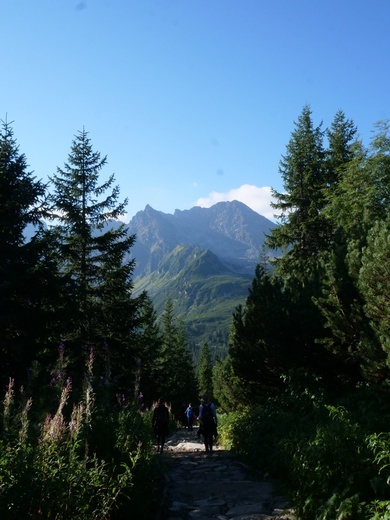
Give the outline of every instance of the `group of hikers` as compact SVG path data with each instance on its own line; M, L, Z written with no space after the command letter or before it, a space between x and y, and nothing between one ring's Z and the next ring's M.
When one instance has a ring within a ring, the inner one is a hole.
M198 420L199 424L197 433L198 437L203 436L206 453L213 451L213 443L214 439L217 435L217 421L216 410L214 404L209 402L207 394L203 394L199 408L199 414L196 416L191 402L185 410L186 421L186 425L190 431L193 431L194 422ZM157 438L157 452L162 453L165 443L165 439L169 432L169 410L165 403L163 398L160 398L157 405L154 410L152 420L152 426Z

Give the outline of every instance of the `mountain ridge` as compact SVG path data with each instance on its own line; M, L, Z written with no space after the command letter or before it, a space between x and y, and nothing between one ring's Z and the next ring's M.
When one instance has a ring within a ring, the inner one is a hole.
M209 208L194 207L189 210L175 210L174 214L167 214L147 206L133 217L128 225L129 233L137 236L131 254L136 263L134 274L134 295L146 290L151 297L158 316L162 314L166 301L169 297L173 303L176 316L181 319L186 327L190 343L198 347L202 341L207 341L214 352L226 354L229 330L233 313L239 304L244 304L257 264L265 257L273 257L274 253L264 248L265 237L277 225L239 201L220 202Z
M132 255L136 261L135 277L144 276L156 268L164 256L179 244L193 245L213 252L224 263L234 271L244 273L253 273L262 253L272 257L274 252L262 250L266 234L277 225L251 209L243 203L238 201L231 202L220 202L209 208L194 207L189 210L175 210L174 214L168 214L158 211L147 205L143 211L139 211L131 220L128 225L129 232L136 235L136 242L133 248Z

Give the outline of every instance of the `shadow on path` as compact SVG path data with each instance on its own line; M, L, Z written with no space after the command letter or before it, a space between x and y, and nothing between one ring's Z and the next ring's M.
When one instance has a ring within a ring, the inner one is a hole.
M226 451L220 446L216 446L212 453L206 453L202 440L198 439L196 429L189 431L185 429L180 429L169 437L167 441L165 451L161 456L166 466L166 473L165 503L160 515L161 520L185 519L204 520L208 519L229 520L265 520L270 519L291 520L295 517L288 510L288 505L284 499L275 494L274 485L270 479L258 478L230 452Z

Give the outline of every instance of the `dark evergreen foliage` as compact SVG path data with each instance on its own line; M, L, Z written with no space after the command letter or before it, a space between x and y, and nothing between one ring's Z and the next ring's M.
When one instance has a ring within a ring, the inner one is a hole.
M216 401L220 410L224 412L228 412L234 410L238 410L241 406L245 404L242 394L242 382L235 374L229 354L224 360L217 358L216 362L213 368L213 388Z
M198 367L198 385L200 394L207 394L210 402L214 401L213 380L213 367L210 349L208 344L205 341L201 347L199 358Z
M333 244L330 253L326 258L325 267L326 275L323 282L323 295L316 301L325 318L327 333L324 340L329 349L341 360L352 380L357 381L362 377L375 381L386 378L384 368L385 362L382 342L379 338L375 327L370 322L365 299L367 295L359 283L361 269L367 273L362 257L363 251L369 255L373 242L367 248L367 241L377 223L386 221L389 207L389 149L388 124L384 122L377 125L377 130L368 149L360 142L352 143L347 160L339 169L340 176L336 187L329 200L326 212L335 229Z
M314 127L309 106L305 106L296 124L286 150L286 154L281 158L279 170L282 176L285 192L279 193L273 190L273 195L276 201L273 205L274 209L280 211L279 217L281 221L280 225L272 231L267 244L274 249L281 249L286 252L282 257L276 260L279 272L287 284L290 277L298 278L303 285L311 282L316 277L318 270L319 254L324 248L324 241L328 234L328 225L322 213L325 202L324 189L327 183L327 171L325 165L325 152L323 146L323 132L320 126Z
M50 285L53 280L52 271L46 266L42 265L41 260L46 255L44 242L39 238L40 219L44 212L44 204L45 186L29 172L25 155L20 153L10 123L2 121L0 139L0 325L1 331L0 348L1 358L0 381L2 388L10 376L24 382L27 377L27 372L42 346L47 322L47 300L54 296L50 289ZM26 228L35 228L35 235L32 240L26 240Z
M233 317L233 323L229 351L233 368L236 374L242 381L242 397L249 401L255 400L257 396L270 392L274 392L282 383L280 376L289 352L296 355L292 345L294 340L291 328L287 327L288 312L282 286L278 280L274 279L266 272L265 268L259 265L256 270L255 276L244 308L239 306Z
M280 226L271 232L268 243L273 247L284 248L286 254L276 260L272 274L259 266L244 307L239 307L234 315L229 352L233 369L240 382L243 396L250 404L268 394L282 391L286 375L292 370L302 369L316 375L336 396L364 381L376 382L388 379L388 348L385 338L386 321L383 309L386 296L385 276L378 264L386 265L386 218L388 210L389 180L389 149L388 124L381 123L368 151L358 142L353 142L357 127L341 111L337 112L330 129L326 131L329 147L324 150L322 125L315 128L312 122L310 108L305 106L296 124L280 166L286 192L274 193L276 200L274 207L282 212ZM384 224L380 231L378 221Z
M139 323L139 307L144 296L132 298L134 260L125 261L136 237L128 235L124 224L115 229L104 227L111 220L116 219L123 213L127 201L118 203L119 187L114 185L114 174L106 181L99 185L99 175L106 163L106 156L102 159L99 152L94 151L87 133L84 129L74 138L67 163L51 179L53 186L49 199L51 203L50 219L55 222L51 232L56 238L56 252L63 282L67 289L68 312L61 339L71 348L73 362L79 368L83 366L90 348L94 348L97 364L106 369L109 363L113 375L119 379L126 378L126 387L131 386L134 382L130 374L134 373L135 346L135 330Z
M158 386L161 390L161 394L167 402L171 403L174 415L179 419L184 403L197 402L198 392L194 366L190 354L188 347L188 341L184 327L180 321L176 319L173 313L173 306L172 301L168 298L161 320L162 345L161 356L159 362L159 377L157 382Z
M161 356L162 344L162 336L158 322L158 318L151 299L147 294L142 304L140 312L140 326L137 334L136 343L136 358L138 377L137 392L143 396L143 401L149 408L158 398L158 396L163 395L163 389L158 387L157 382L160 379L159 374L159 364Z

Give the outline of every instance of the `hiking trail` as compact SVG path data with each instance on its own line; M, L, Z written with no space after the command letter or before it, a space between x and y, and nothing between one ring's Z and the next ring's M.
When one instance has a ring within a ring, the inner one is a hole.
M166 466L165 477L164 506L159 516L159 520L172 520L176 519L189 520L293 520L294 516L286 500L277 495L274 484L271 479L265 478L251 470L232 453L217 445L211 453L206 453L202 439L197 437L197 427L192 430L181 428L168 437L164 449L164 453L159 455Z

